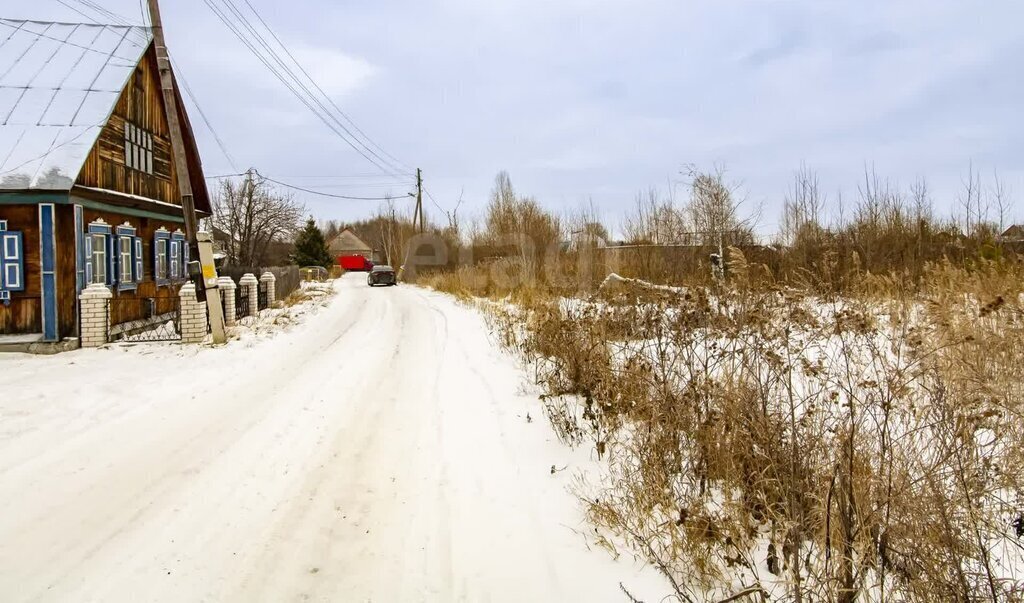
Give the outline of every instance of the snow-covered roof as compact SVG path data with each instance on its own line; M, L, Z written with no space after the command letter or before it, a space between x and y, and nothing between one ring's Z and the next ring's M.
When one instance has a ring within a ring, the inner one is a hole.
M109 118L124 87L149 45L151 37L150 29L142 27L29 21L0 18L0 190L70 190L103 126Z
M359 238L351 229L347 228L329 242L328 246L331 253L333 254L345 252L371 252L374 250Z

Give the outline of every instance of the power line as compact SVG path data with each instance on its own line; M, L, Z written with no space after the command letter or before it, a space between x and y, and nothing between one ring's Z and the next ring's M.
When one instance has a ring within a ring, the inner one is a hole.
M265 180L288 188L308 193L327 197L350 200L362 200L371 201L392 200L400 197L391 196L379 197L362 197L348 196L325 193L292 185L263 175L258 172L254 172ZM408 197L412 193L407 193Z
M270 26L269 26L249 0L244 0L246 4L275 40L309 80L339 114L360 134L376 148L393 161L396 166L403 168L411 172L414 169L402 162L385 150L357 126L353 120L341 109L336 104L317 83L281 40Z
M443 213L447 213L439 204L435 199L428 189L424 187L424 191L428 197L438 210Z
M395 170L394 166L389 166L387 161L368 147L340 121L306 85L285 62L241 12L232 0L221 0L236 17L239 21L254 37L257 43L262 46L276 63L305 94L306 98L310 100L318 106L321 112L329 118L343 130L347 136L342 136L350 146L366 159L385 172L400 173L401 169ZM377 160L372 159L362 150L353 146L352 141L358 144ZM307 74L307 78L316 86L315 82Z
M186 93L198 112L203 121L213 136L216 143L227 160L232 169L239 170L232 156L200 105L197 98L192 91L182 70L179 68L179 64L168 53L168 58L172 59L172 66L181 80Z
M232 32L264 65L275 77L331 130L366 160L385 173L397 176L401 171L395 171L393 167L387 167L388 162L370 149L337 118L312 92L260 34L255 29L231 0L221 0L230 12L234 14L239 25L234 23L231 17L218 5L214 4L213 0L203 0L207 5ZM249 39L239 26L249 31L253 40ZM256 44L261 45L265 53L256 48ZM275 68L271 61L280 66ZM309 78L315 87L317 84ZM366 149L361 149L357 144Z
M93 10L106 18L112 19L116 22L127 25L135 25L125 18L105 8L90 0L75 0L80 4L85 6Z
M94 18L78 9L72 6L63 0L55 0L60 4L77 13L87 19L95 23L98 23Z
M368 146L357 136L350 131L306 86L290 67L284 64L277 53L273 50L260 33L254 29L232 0L221 0L229 6L268 51L287 72L330 117L365 150L392 169L397 168L399 172L403 171L402 163L392 157L392 161L387 160ZM244 0L253 13L306 78L348 123L373 145L380 148L363 132L354 123L328 96L279 38L248 0ZM381 153L387 154L382 148Z
M229 174L214 176L204 176L205 179L223 179L237 177L245 176L247 174L243 172L244 173L239 173Z
M286 88L330 129L356 151L360 150L340 132L310 103L309 99L301 94L288 79L263 56L223 11L219 6L214 5L211 0L203 0L207 5L250 52L280 81ZM364 154L360 152L368 161L386 173L389 172Z
M184 90L214 138L216 143L233 169L238 169L232 156L199 103L178 63L174 60L173 65L182 82ZM119 25L130 27L147 27L147 13L142 0L140 0L140 10L143 25L139 26L132 23L127 19L88 0L75 0L81 4L112 20ZM87 18L94 21L96 20L61 0L56 0ZM169 58L173 58L168 54Z

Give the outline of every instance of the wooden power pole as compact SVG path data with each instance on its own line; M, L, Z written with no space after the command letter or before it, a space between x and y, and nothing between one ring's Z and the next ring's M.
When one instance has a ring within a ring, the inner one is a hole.
M419 234L422 234L424 230L424 220L422 202L422 170L417 167L417 193L416 216L419 221L418 230ZM414 219L414 228L416 225Z
M198 236L198 226L187 158L187 154L178 113L173 74L163 32L158 0L148 0L151 25L166 114L171 141L173 159L176 171L180 194L187 242L193 258L198 257L201 265L201 277L205 288L210 327L214 343L226 343L225 325L212 249L212 238L208 233Z
M167 120L170 133L172 150L184 216L186 237L191 248L196 246L197 221L184 141L177 110L177 101L174 89L174 80L163 32L158 0L148 0L151 24Z

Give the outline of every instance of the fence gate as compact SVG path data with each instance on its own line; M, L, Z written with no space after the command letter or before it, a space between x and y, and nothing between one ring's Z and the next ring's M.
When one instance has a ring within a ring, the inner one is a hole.
M110 341L131 342L181 341L180 322L180 298L176 296L144 298L130 297L109 299L107 305L107 310L110 327Z
M240 321L241 319L250 315L248 287L241 287L238 289L235 306L235 322Z
M269 307L268 298L268 291L266 282L261 282L258 287L258 291L257 296L258 304L257 306L259 310L267 309Z

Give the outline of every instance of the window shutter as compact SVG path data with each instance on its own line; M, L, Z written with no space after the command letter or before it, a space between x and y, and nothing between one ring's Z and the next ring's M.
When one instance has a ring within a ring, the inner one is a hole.
M8 259L6 240L6 236L10 236L5 234L0 236L0 290L8 289L6 278Z
M107 252L107 268L106 283L109 287L115 284L117 275L118 260L117 255L115 252L114 237L108 233L105 237L105 241Z
M133 237L134 245L134 255L135 271L134 276L136 282L142 282L144 274L143 249L142 239L139 237Z
M171 241L170 244L170 275L172 279L177 279L179 272L179 264L180 260L179 251L179 241Z
M85 248L85 286L90 286L93 282L93 238L91 234L84 236Z
M23 275L23 241L21 232L10 232L4 231L0 237L2 244L0 251L0 267L3 273L1 278L3 288L9 291L23 291L25 286Z
M190 255L190 247L187 242L183 241L182 244L182 269L181 273L184 278L188 278L188 266Z

